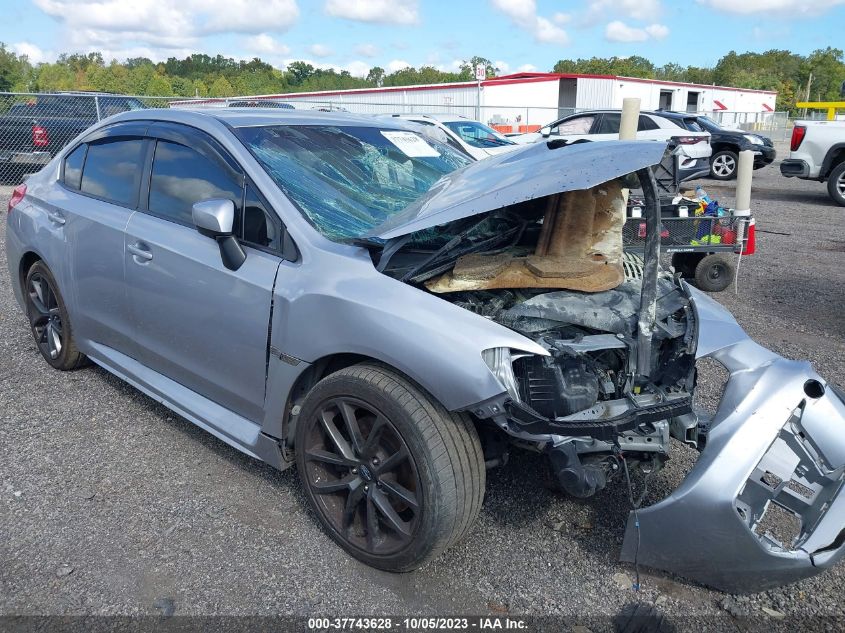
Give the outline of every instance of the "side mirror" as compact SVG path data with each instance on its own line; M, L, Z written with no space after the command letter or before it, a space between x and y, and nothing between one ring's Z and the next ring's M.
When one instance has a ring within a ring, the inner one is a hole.
M545 126L540 129L540 132L543 138L548 138L551 134L551 126Z
M192 217L194 224L199 232L216 240L219 247L222 261L225 267L231 270L238 270L246 259L246 255L233 232L235 213L234 203L227 199L210 199L195 203L192 207Z
M213 237L232 234L235 216L234 202L227 199L210 199L193 204L192 215L193 223L199 231Z

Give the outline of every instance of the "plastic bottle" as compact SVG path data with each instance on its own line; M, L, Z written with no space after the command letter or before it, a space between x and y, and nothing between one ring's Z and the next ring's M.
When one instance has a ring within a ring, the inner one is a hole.
M711 201L705 190L699 185L697 185L695 191L698 199L703 201L708 205Z

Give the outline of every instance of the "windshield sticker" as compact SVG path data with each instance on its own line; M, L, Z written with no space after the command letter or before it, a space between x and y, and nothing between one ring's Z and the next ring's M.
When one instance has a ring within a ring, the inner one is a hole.
M412 158L419 157L437 157L441 155L420 136L413 132L395 131L381 131L381 134L407 156Z

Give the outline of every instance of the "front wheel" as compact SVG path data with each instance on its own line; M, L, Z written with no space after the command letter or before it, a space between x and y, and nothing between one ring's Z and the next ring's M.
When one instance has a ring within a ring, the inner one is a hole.
M730 180L736 177L738 166L738 153L727 150L723 150L712 155L711 160L711 177L718 180Z
M396 572L409 571L432 559L468 532L479 512L484 493L485 473L483 453L474 424L467 416L450 413L409 379L390 369L376 364L361 364L338 371L321 380L306 397L298 417L295 439L297 466L309 500L324 528L337 543L358 559L373 567Z
M842 162L833 169L829 176L827 185L830 197L840 206L845 206L845 162Z

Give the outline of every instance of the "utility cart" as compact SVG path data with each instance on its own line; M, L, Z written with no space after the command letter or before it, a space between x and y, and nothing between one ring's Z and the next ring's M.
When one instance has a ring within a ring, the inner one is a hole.
M671 263L675 270L702 290L717 292L726 289L735 278L742 257L753 254L755 250L755 219L748 215L734 215L732 209L720 209L722 215L701 213L701 201L680 196L681 184L677 177L678 158L670 149L662 162L652 168L658 188L661 211L661 252L671 255ZM636 262L645 247L646 224L643 215L643 202L633 191L628 203L626 223L623 228L623 240L628 262Z

